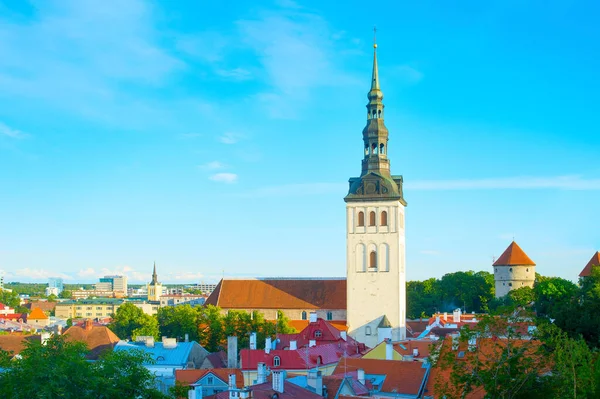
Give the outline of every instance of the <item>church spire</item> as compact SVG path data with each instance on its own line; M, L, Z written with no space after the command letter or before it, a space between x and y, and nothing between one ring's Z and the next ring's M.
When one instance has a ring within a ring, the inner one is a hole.
M154 267L153 271L151 284L155 285L158 284L159 284L157 276L156 268L156 264L154 261Z
M364 156L362 160L362 165L360 178L354 178L350 180L350 189L346 200L358 200L392 198L400 199L403 203L402 192L402 176L392 176L390 172L390 162L387 155L388 145L388 131L384 123L384 113L383 94L380 87L377 53L378 46L374 35L373 49L374 48L372 75L370 89L367 96L369 101L367 105L367 123L363 130Z

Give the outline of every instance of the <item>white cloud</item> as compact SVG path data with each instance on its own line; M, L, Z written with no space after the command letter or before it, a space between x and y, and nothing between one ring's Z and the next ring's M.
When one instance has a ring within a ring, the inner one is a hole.
M234 183L238 180L238 175L234 173L218 173L209 177L209 179L214 181L228 183Z
M14 129L5 124L1 122L0 123L0 136L4 136L15 139L22 139L28 137L28 134L24 133L23 132L16 129Z
M240 134L228 132L220 136L219 137L218 139L221 143L226 144L235 144L239 142L242 137Z
M78 277L85 278L90 278L98 276L98 274L95 269L91 268L87 268L85 269L79 270L78 274L77 272Z
M600 178L586 179L576 175L570 176L542 177L517 177L495 178L468 179L435 180L413 181L406 181L405 188L412 190L473 190L508 189L548 189L571 190L600 190Z
M200 166L200 168L208 170L216 170L226 168L226 165L218 161L213 161L211 162L210 162Z
M13 271L5 273L7 277L12 279L19 278L24 278L22 279L41 281L46 280L50 277L59 277L65 280L72 280L73 278L67 274L50 271L43 269L39 269L24 268Z

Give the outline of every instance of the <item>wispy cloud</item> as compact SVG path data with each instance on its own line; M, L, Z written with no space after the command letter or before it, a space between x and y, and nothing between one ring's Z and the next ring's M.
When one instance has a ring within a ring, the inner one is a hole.
M549 189L560 190L600 190L600 178L585 179L579 176L558 176L556 177L511 177L503 178L440 180L427 180L407 181L403 184L406 190L422 191L469 190L497 190L504 189L527 190ZM245 192L239 195L247 197L288 196L318 195L345 192L349 189L347 183L314 182L316 183L303 183L261 187L256 189Z
M600 178L595 178L587 179L577 175L572 175L568 176L544 177L517 177L495 178L471 179L434 180L414 181L407 181L405 185L407 189L416 190L484 190L507 189L548 189L571 190L600 190Z
M218 141L219 141L224 144L234 144L238 143L241 139L242 135L236 133L228 132L227 132L218 137Z
M224 172L222 173L217 173L210 176L209 179L217 182L230 183L235 183L238 179L238 175L234 173L228 173Z
M12 279L22 279L36 281L40 281L46 280L50 277L58 277L62 278L66 280L73 280L73 277L67 274L62 273L58 273L44 269L21 268L6 273L7 278Z
M218 161L214 161L201 165L200 164L200 168L208 170L215 170L222 169L227 167L228 166L223 163Z
M29 135L19 130L12 128L5 124L1 122L0 123L0 136L3 136L15 139L22 139L28 137Z

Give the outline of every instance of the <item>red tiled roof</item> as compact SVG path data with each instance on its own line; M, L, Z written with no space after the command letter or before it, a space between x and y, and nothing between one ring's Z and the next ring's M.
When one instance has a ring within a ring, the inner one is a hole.
M335 327L334 327L332 323L319 318L316 322L308 323L306 327L303 330L296 334L281 334L277 335L278 342L277 345L277 349L284 349L289 347L291 341L296 341L297 349L309 345L309 340L315 340L317 345L320 345L330 343L339 343L348 350L355 351L358 344L360 352L364 352L366 348L364 344L360 344L351 337L347 335L345 340L342 338L341 331Z
M236 374L236 388L244 388L244 382L243 375L240 369L216 368L214 369L197 369L175 370L175 379L185 385L193 384L208 374L212 374L223 381L226 384L228 384L230 374Z
M414 337L418 337L426 328L428 324L428 319L423 320L406 321L406 328L408 333L409 333Z
M357 376L357 372L348 372L344 374L336 374L323 377L323 384L327 389L327 399L334 399L336 395L340 389L340 387L345 380L347 384L349 384L356 395L368 395L369 391L367 387L359 382L358 383Z
M309 320L289 320L288 325L293 328L297 331L301 331L305 328L307 327L310 322ZM346 322L345 320L332 320L328 322L337 329L341 331L347 331L347 327Z
M214 368L226 368L227 366L227 355L225 351L222 350L217 352L211 353L205 358L210 361L210 362Z
M0 335L0 349L11 352L13 356L19 354L25 347L27 342L41 342L41 335L27 335L14 333L7 335Z
M413 355L415 348L418 352L417 358L425 358L429 356L430 352L431 345L438 341L424 340L410 340L394 343L393 346L394 350L403 356L408 355L410 356Z
M393 392L399 394L418 395L426 374L426 370L421 362L412 362L357 358L342 358L336 367L333 374L342 374L349 371L355 371L362 368L366 374L387 375L379 391L389 393Z
M498 259L494 262L493 266L509 266L526 265L535 266L535 264L525 253L518 245L514 240Z
M5 314L0 314L0 319L6 319L10 320L17 321L20 319L24 322L28 321L27 320L27 313L16 313L12 314L8 314L4 315Z
M85 342L90 352L87 357L88 359L95 360L104 352L108 350L112 350L119 341L119 339L107 326L91 325L91 321L88 321L84 326L77 326L73 325L64 332L64 336L67 341L80 341Z
M342 279L264 279L232 280L222 279L206 301L205 305L214 305L224 309L238 308L244 309L346 309L346 281Z
M242 370L257 370L258 363L262 362L273 370L304 370L308 368L313 368L319 365L329 365L337 363L343 356L360 356L360 353L349 353L344 347L334 343L321 345L307 348L300 348L296 350L285 350L281 349L271 350L268 354L263 350L256 350L244 349L240 351L240 357L242 366ZM274 366L274 359L277 355L280 360L280 366Z
M284 382L284 393L277 393L277 397L280 399L323 399L322 396L289 382ZM272 389L272 385L271 381L263 384L254 385L248 388L252 391L251 396L254 399L272 399L274 394L277 392ZM217 394L216 395L206 396L205 399L229 399L229 391L225 391Z
M55 302L43 301L35 301L24 304L26 305L24 306L32 310L35 308L39 308L43 311L45 312L49 312L55 309L57 303Z
M591 275L592 267L595 266L600 266L600 251L599 251L594 254L590 260L584 268L579 275L579 277L587 277Z
M39 308L33 308L29 315L28 316L28 320L37 320L48 319L48 316Z

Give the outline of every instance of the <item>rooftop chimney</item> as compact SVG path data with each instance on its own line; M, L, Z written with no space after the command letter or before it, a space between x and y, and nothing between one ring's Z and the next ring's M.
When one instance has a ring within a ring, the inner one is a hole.
M453 313L453 322L455 323L459 323L461 320L461 309L455 309Z
M314 369L308 372L307 381L307 386L313 388L318 395L322 395L323 389L323 383L322 372Z
M364 369L361 368L357 370L357 379L360 383L364 385L365 383L365 373Z
M227 367L230 368L237 368L237 355L238 357L237 350L237 336L228 336L227 340L228 344L227 357Z
M284 375L285 371L279 370L275 370L273 371L272 372L272 389L277 392L282 393L284 392Z
M317 321L317 313L315 312L310 312L309 319L310 323L316 323Z
M448 313L446 312L444 312L444 321L447 321Z
M177 342L176 338L172 338L162 337L163 348L166 349L173 349L177 347Z
M146 347L153 348L154 346L154 338L152 337L146 337L145 341L144 342Z
M341 338L345 341L347 341L347 332L345 331L341 331L340 334Z
M236 383L236 376L234 373L230 373L228 377L228 386L230 390L235 389L237 388Z
M414 357L418 357L419 356L419 352L418 348L414 348L413 351L413 355Z
M309 340L309 347L313 347L316 346L316 340Z
M203 397L203 393L202 388L201 386L191 385L191 389L188 392L188 399L202 399Z
M292 340L291 342L290 340L289 350L297 350L297 342L296 340Z
M268 354L270 353L272 344L270 336L265 339L265 353Z
M189 335L187 332L185 335L185 342L189 342Z
M90 319L86 319L84 323L84 330L88 331L92 330L93 326L93 321Z
M390 339L386 339L385 341L386 351L386 360L393 360L393 345L391 340Z
M250 343L249 345L251 350L256 350L257 348L257 337L256 332L251 332L250 337Z
M263 361L258 363L257 372L257 384L261 384L266 382L267 380L267 374L266 365Z
M247 399L252 398L252 392L250 388L248 387L243 388L245 389L240 390L239 394L239 398L243 399Z

